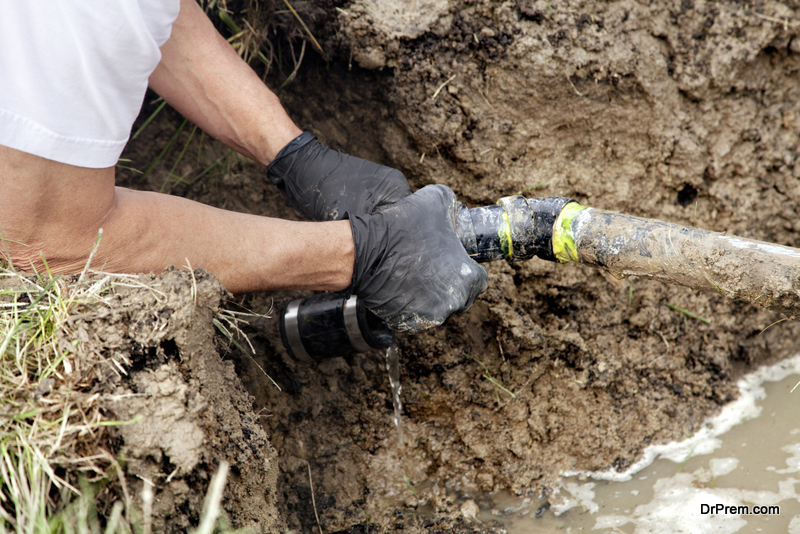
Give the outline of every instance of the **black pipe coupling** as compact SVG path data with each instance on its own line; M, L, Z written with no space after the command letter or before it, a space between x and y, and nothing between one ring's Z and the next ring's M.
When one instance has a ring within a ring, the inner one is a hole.
M534 245L537 251L535 255L541 259L554 262L558 262L553 250L552 238L555 224L563 208L568 204L575 201L572 199L556 196L544 198L538 198L526 199L531 213L531 223L533 227Z
M338 293L324 293L292 301L286 305L280 316L280 333L284 346L294 359L308 363L338 356L346 356L375 349L386 349L394 343L394 336L390 327L370 311L353 295L348 298L342 291Z
M521 196L503 197L494 205L469 209L462 207L456 215L456 231L469 255L476 261L480 263L504 259L510 262L526 260L535 256L548 261L557 261L553 252L552 243L553 227L563 207L573 200L561 197L556 197L527 199Z

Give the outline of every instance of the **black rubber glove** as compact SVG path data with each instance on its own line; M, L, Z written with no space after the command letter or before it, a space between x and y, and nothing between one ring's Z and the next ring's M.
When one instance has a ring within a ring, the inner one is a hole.
M383 319L395 330L417 332L441 324L452 314L466 311L478 295L487 288L488 276L486 270L470 258L463 247L454 229L455 214L461 204L450 189L442 185L431 185L402 200L371 215L349 215L355 246L355 257L352 290L370 310Z
M268 177L280 190L293 207L313 221L342 220L347 212L358 215L371 214L378 207L391 204L411 194L406 178L400 171L333 150L321 143L309 132L304 132L284 147L268 167Z

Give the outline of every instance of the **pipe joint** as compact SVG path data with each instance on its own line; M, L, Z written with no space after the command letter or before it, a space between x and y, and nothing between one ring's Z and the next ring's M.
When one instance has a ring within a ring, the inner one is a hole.
M553 236L556 222L563 209L566 205L575 201L571 199L557 196L552 196L545 198L535 198L527 199L527 203L531 213L532 239L532 245L535 250L535 255L541 259L554 262L559 262L555 254L553 244Z
M554 253L552 237L555 223L563 207L573 200L561 197L527 199L521 196L510 196L502 198L494 205L469 209L462 206L456 215L456 231L465 249L474 260L480 263L504 259L510 262L526 260L535 256L548 261L558 261Z

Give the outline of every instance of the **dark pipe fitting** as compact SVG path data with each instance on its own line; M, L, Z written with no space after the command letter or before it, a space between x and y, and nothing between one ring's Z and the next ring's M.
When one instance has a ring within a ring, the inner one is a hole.
M306 362L318 361L333 357L350 355L375 349L386 349L394 343L393 333L389 326L365 307L361 301L354 295L346 299L342 293L325 293L289 302L280 315L280 333L284 346L294 359Z
M532 245L536 250L535 255L541 259L554 262L558 262L553 252L552 239L555 222L558 218L562 210L566 205L574 200L567 198L555 196L545 198L537 198L527 199L531 215L532 234Z
M478 263L490 262L506 257L500 237L499 229L505 225L504 218L505 210L501 204L469 209L463 206L459 209L456 219L456 232L469 256Z
M552 242L553 227L562 208L573 200L561 197L527 199L521 196L503 197L494 205L469 209L462 206L456 217L456 231L465 249L474 260L480 263L504 259L508 261L522 261L536 256L547 261L557 261L553 253Z

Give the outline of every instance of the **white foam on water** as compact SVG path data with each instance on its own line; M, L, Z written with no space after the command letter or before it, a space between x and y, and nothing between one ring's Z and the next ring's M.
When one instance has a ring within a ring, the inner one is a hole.
M747 519L738 514L723 513L719 514L703 513L703 506L712 507L718 504L725 506L764 506L777 505L789 499L798 499L795 486L799 481L793 478L781 481L777 492L762 490L748 490L735 488L697 487L698 473L679 473L671 477L659 479L653 487L655 496L650 502L637 506L630 515L602 515L597 517L593 529L612 528L621 524L634 523L636 527L635 533L665 534L679 532L690 534L701 534L708 533L731 534L738 532L748 524Z
M717 504L731 506L743 504L733 495L729 495L723 492L693 487L694 475L687 473L680 473L670 478L658 480L654 486L656 498L644 505L637 506L633 513L626 519L636 523L636 532L653 532L676 533L674 532L733 534L746 525L747 521L739 517L730 517L723 515L700 514L701 505L713 506ZM597 518L595 526L608 523L602 516Z
M736 458L712 458L709 463L713 478L714 477L718 477L733 472L739 464L739 460Z
M580 506L591 513L596 513L599 509L599 505L594 502L595 494L594 489L595 483L578 484L573 482L568 482L562 485L562 491L568 495L567 501L559 505L557 510L554 506L554 510L557 515L569 509Z
M788 474L800 472L800 442L782 447L781 450L790 454L792 456L786 460L788 467L783 469L776 470L777 473L782 474Z

